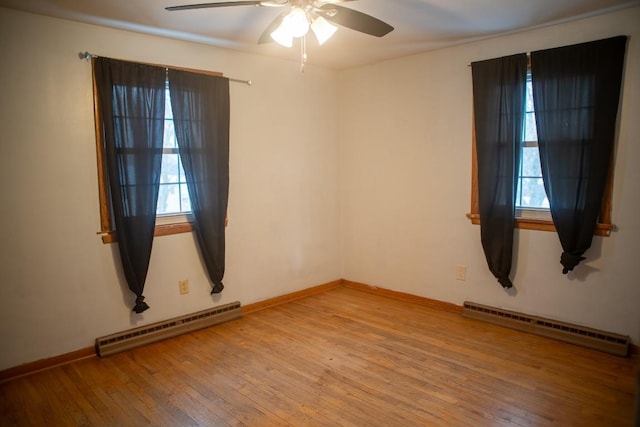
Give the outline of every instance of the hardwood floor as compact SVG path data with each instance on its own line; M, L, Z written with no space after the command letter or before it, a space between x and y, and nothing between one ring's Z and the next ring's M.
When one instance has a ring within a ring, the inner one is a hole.
M340 287L306 298L250 314L242 319L102 359L87 359L0 384L0 425L73 426L79 425L112 426L163 425L338 426L632 426L637 358L622 358L468 319L453 313Z

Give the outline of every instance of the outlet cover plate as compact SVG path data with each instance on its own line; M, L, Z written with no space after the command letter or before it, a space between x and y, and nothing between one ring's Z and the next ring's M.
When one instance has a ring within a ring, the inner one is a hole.
M180 280L179 283L179 290L181 295L188 294L189 292L189 281L185 279L186 280Z

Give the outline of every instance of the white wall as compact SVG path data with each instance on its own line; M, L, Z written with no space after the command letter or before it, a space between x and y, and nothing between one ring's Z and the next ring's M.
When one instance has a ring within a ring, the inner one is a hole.
M247 304L342 278L459 304L467 299L631 335L636 343L640 342L640 296L638 255L640 230L634 215L640 209L640 168L631 162L640 160L640 100L638 27L640 7L571 24L522 33L341 72L310 66L301 75L295 63L200 45L31 15L0 8L0 129L2 133L0 169L0 370L90 346L98 336L237 300ZM614 220L620 230L608 238L596 238L587 262L569 277L560 275L560 245L553 233L518 231L514 282L518 295L507 295L487 270L479 241L479 228L466 220L470 200L471 61L622 34L633 35L629 43L614 193ZM227 270L223 295L212 298L191 234L162 237L155 240L145 294L151 309L139 316L130 312L133 298L119 270L115 245L103 245L96 234L99 226L90 65L76 57L80 50L117 58L221 71L230 76L255 81L252 87L232 83L230 224L227 230ZM454 280L455 265L468 266L467 282ZM190 279L191 294L178 295L178 279Z
M0 369L92 346L96 337L237 300L247 304L341 278L339 234L339 153L337 124L337 72L310 66L301 75L293 54L291 62L188 43L27 14L0 8L0 130L2 134L0 167ZM231 77L254 80L253 86L231 83L230 225L227 230L226 288L220 296L212 297L191 233L157 238L154 243L145 295L151 309L138 316L131 312L133 297L124 284L115 246L100 243L99 222L90 63L77 59L80 51L124 59L220 71ZM178 292L179 279L190 279L191 293L181 297Z
M637 164L640 158L640 8L635 8L558 26L525 32L403 58L343 72L340 76L341 125L342 221L344 278L351 280L458 304L468 300L576 323L604 330L630 335L636 344L640 341L640 227L637 214L640 210L640 169ZM516 292L506 293L488 271L481 246L479 227L470 224L464 214L470 211L472 91L470 62L511 54L589 41L621 34L629 35L616 165L613 205L613 219L619 230L607 238L596 237L584 263L567 276L562 275L560 262L561 246L555 233L517 230L512 276ZM466 265L468 269L466 282L455 281L455 265Z

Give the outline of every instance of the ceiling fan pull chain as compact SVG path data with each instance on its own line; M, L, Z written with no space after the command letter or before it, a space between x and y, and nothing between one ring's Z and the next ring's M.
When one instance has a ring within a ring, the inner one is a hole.
M304 72L304 70L305 64L307 60L306 43L306 35L301 38L301 49L300 72Z

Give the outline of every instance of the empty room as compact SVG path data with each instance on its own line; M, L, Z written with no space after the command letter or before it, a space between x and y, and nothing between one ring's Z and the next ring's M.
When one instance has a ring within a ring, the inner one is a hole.
M175 0L0 0L0 128L3 134L0 161L0 425L333 426L638 426L638 345L640 341L640 225L635 222L640 205L640 87L640 1L608 0L527 1L357 0L280 0L201 3Z

